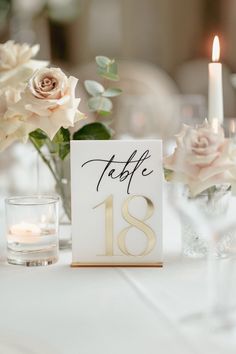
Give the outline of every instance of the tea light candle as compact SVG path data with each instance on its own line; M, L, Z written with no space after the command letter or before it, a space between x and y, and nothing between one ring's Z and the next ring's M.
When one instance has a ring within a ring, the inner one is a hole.
M41 231L40 227L35 224L28 223L22 222L22 223L14 225L11 226L9 230L9 236L12 240L13 238L15 242L37 242L39 237L41 233Z
M29 266L41 266L55 263L58 258L58 206L59 200L58 196L35 195L31 196L22 196L10 197L5 199L6 217L7 259L10 264Z

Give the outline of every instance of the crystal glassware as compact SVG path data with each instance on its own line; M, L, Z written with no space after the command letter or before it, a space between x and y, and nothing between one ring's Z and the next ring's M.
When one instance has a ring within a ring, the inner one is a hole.
M201 193L195 197L191 197L185 188L182 198L187 198L187 207L189 210L193 209L192 215L189 215L184 212L180 213L180 217L182 233L182 245L183 255L191 257L198 258L206 256L208 252L208 242L206 236L193 221L194 213L195 209L201 210L201 212L205 218L212 222L216 219L226 217L229 210L231 198L231 191L229 190L227 185L222 185L217 187L213 187ZM235 237L230 233L226 233L217 241L215 249L216 255L224 257L230 248L231 240Z
M37 196L22 196L6 198L5 202L6 212L7 253L7 257L8 263L17 265L34 266L47 265L55 263L58 259L58 207L59 197L55 196Z
M194 230L193 234L184 246L184 254L193 257L206 256L205 261L205 276L204 283L206 286L205 291L205 306L201 312L193 312L181 319L188 327L191 323L197 329L208 329L215 331L232 328L236 325L235 303L236 286L235 288L236 264L236 223L234 210L236 205L236 196L223 188L223 186L213 195L213 199L209 202L209 198L204 192L197 201L189 198L182 198L186 191L184 185L180 183L173 183L169 191L169 202L176 212L180 219L188 220L191 225L190 230Z

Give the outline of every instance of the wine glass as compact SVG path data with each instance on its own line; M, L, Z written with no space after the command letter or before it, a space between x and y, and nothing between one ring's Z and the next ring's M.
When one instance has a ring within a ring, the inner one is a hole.
M186 317L182 318L182 322L197 324L202 321L205 324L210 324L211 329L219 329L233 327L236 323L236 317L233 311L236 302L233 303L236 293L236 289L232 281L236 274L236 221L234 213L234 207L230 208L229 213L221 215L216 218L207 218L203 210L182 195L185 193L185 187L179 183L172 183L169 193L169 204L173 207L179 218L186 217L191 221L197 231L204 236L208 249L205 266L206 268L206 282L207 286L206 293L206 301L205 306L200 313L193 313ZM218 251L219 243L224 241L225 235L231 235L230 243L228 243L228 250L221 255ZM232 196L231 204L236 206L236 197Z
M172 183L169 195L170 204L174 209L180 219L188 219L191 228L191 227L197 231L193 236L197 239L196 235L201 235L203 239L203 244L206 250L206 281L207 286L206 293L206 307L199 313L193 313L182 320L195 323L200 320L206 323L210 323L212 328L218 328L233 327L235 323L234 313L232 310L235 304L231 303L236 297L229 295L236 294L236 288L234 288L232 279L236 274L234 270L236 263L236 221L234 213L236 202L236 198L232 192L230 199L229 185L213 186L213 190L208 189L206 195L203 193L199 194L200 203L194 203L199 198L186 197L186 187L180 183ZM180 154L175 154L175 165L182 167L184 157ZM172 180L178 180L178 176L173 171ZM220 201L220 209L216 212L216 205ZM231 136L231 144L235 143ZM207 203L205 208L204 204L205 200ZM176 169L181 171L181 168Z

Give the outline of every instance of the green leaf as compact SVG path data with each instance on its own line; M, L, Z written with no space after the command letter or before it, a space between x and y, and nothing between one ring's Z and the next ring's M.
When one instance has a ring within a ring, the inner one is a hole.
M106 68L111 62L110 58L109 58L105 56L96 56L95 59L98 66L102 68Z
M102 124L103 123L96 122L95 123L91 123L86 125L76 132L74 133L73 138L75 140L106 140L110 139L111 135L109 129Z
M173 177L174 171L169 169L164 168L164 172L165 180L169 182L170 181L171 181Z
M92 96L96 96L101 94L103 93L105 89L104 88L101 84L96 81L90 80L85 80L84 85L88 93L92 95Z
M99 112L100 111L109 112L111 111L113 106L111 100L105 97L99 96L95 97L93 97L88 100L88 106L90 110L91 111L95 112L95 111Z
M110 63L109 68L109 73L115 74L115 76L118 72L118 66L117 64L114 60Z
M69 154L70 150L70 134L69 130L64 128L60 128L58 132L56 134L52 141L52 149L56 152L57 152L59 156L62 160Z
M40 129L36 129L36 130L30 133L29 136L31 140L33 143L34 144L40 149L45 143L47 139L49 139L47 135Z
M122 90L117 88L110 88L106 89L103 93L102 96L107 97L114 97L119 96L122 92Z
M36 139L32 137L30 137L30 139L34 145L37 145L35 146L39 148L37 149L41 149L42 145L43 146L45 142L45 140L41 139Z
M58 154L61 159L64 160L66 156L70 153L70 142L65 142L61 144L59 144Z
M60 128L56 134L53 139L53 143L58 144L70 141L70 134L69 130L64 128Z
M111 111L107 112L109 111L98 111L98 114L101 116L105 117L110 115L111 113Z
M118 75L103 69L102 68L98 68L97 72L98 74L99 75L104 78L108 80L115 81L119 81L119 77Z
M38 140L44 140L48 138L48 136L40 129L38 129L34 131L29 134L30 136L31 137Z

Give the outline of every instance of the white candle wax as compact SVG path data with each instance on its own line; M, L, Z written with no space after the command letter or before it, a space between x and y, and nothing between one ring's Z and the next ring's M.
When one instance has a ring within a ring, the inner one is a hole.
M28 242L32 243L33 242L37 242L39 237L41 233L41 231L40 227L35 224L28 223L22 222L22 223L14 225L11 226L9 230L8 238L16 242Z
M211 122L211 125L214 133L217 134L218 134L219 130L219 122L217 118L213 118Z
M214 38L212 56L213 62L209 64L208 68L209 70L209 75L208 98L208 117L210 123L214 118L218 119L219 125L223 124L223 97L222 74L222 63L218 62L220 53L219 40L217 36Z
M208 116L210 123L214 118L218 118L219 124L223 124L223 100L222 79L222 64L220 63L209 63L209 77L208 106Z

